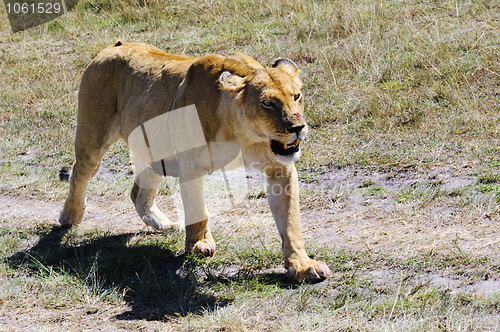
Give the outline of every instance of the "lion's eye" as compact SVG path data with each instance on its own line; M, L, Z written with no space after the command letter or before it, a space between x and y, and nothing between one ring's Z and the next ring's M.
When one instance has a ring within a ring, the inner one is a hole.
M261 103L261 105L265 108L269 108L273 107L273 103L269 100L263 100Z
M300 99L301 95L300 93L296 94L294 96L294 101L298 101Z

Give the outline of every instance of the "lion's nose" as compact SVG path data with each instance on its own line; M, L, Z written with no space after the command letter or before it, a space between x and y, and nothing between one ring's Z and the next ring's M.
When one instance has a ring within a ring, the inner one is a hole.
M288 132L292 133L296 133L296 134L300 133L305 126L306 125L294 125L296 126L291 126L286 128Z

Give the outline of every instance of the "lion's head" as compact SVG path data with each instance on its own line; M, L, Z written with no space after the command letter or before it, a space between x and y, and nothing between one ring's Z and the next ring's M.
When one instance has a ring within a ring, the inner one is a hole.
M256 68L252 75L241 77L226 71L219 76L219 83L221 89L234 95L237 106L238 119L245 130L245 135L254 142L267 142L272 152L283 162L292 162L298 160L300 156L300 141L304 139L308 130L304 114L304 98L301 92L301 84L298 67L290 60L284 59L277 59L271 68Z

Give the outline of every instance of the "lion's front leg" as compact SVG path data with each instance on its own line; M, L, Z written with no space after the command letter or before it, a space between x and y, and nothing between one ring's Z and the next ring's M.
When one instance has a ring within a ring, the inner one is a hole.
M191 251L200 253L207 257L212 257L215 253L216 247L208 225L208 219L191 225L186 225L186 244L185 242L186 253L189 253Z
M276 165L272 167L267 167L266 171L268 183L267 194L269 204L279 232L282 239L282 248L284 256L284 263L290 277L297 281L314 280L322 280L330 274L330 270L324 262L317 261L309 258L305 250L300 223L300 210L299 199L298 176L294 164L289 165Z
M186 253L193 251L208 257L215 254L216 247L208 225L208 214L205 206L203 192L203 176L191 178L181 180L181 184L180 186L185 215L186 235L186 239L185 243Z

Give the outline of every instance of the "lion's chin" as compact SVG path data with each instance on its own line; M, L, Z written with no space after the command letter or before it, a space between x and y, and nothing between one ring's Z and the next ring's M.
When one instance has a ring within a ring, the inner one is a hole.
M284 144L279 142L275 140L271 140L270 145L271 149L277 156L278 161L285 163L292 163L296 161L300 158L301 154L300 145L300 140L296 139L295 141L289 144Z
M277 156L277 160L283 164L290 164L295 162L299 160L301 155L301 153L300 148L298 151L292 154L286 156L278 155Z

